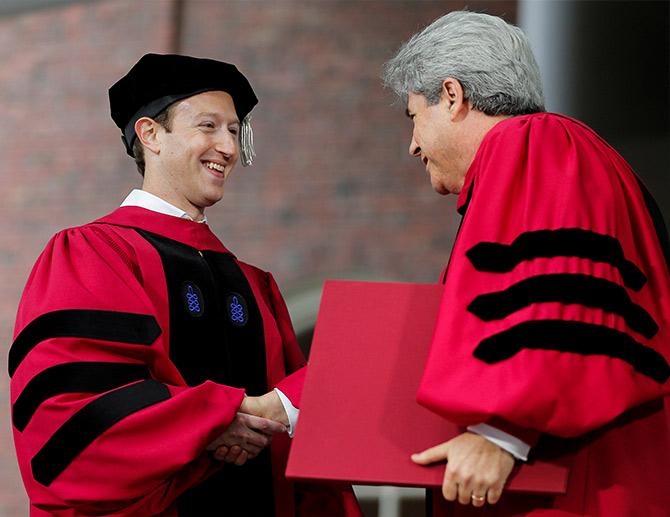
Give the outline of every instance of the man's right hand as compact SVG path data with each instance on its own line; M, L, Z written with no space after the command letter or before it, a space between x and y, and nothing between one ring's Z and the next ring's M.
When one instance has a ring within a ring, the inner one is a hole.
M240 407L240 411L246 413L274 420L286 426L289 426L289 420L285 409L280 399L275 390L271 391L261 396L252 397L251 395L244 398Z
M442 489L444 498L449 501L457 500L462 504L471 504L477 507L482 507L487 501L490 505L497 503L501 496L505 484L514 466L515 461L512 455L484 437L470 432L465 432L448 441L428 449L420 453L412 455L412 459L416 464L427 465L435 462L447 460Z
M207 446L206 450L211 451L217 460L242 466L246 461L255 457L267 446L271 443L273 434L287 431L285 426L273 420L238 412L233 420L222 434L215 440Z

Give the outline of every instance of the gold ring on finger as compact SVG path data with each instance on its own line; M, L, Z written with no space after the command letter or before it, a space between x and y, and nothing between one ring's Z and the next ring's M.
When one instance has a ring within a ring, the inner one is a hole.
M480 503L485 501L485 496L477 495L475 495L474 492L471 496L472 501L475 502Z

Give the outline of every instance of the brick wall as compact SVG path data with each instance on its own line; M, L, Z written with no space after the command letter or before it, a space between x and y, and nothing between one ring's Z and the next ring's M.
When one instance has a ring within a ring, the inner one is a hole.
M239 257L273 271L283 289L290 292L328 277L358 276L412 281L435 281L446 261L457 224L453 200L434 195L422 167L407 155L411 125L390 94L380 87L381 65L409 35L446 11L464 6L462 2L398 1L183 1L179 28L172 0L110 0L67 5L0 18L0 106L4 118L0 130L0 179L3 195L0 211L1 263L6 296L0 302L0 370L4 372L15 310L30 267L50 236L63 227L81 224L114 209L129 189L139 184L139 177L122 147L117 130L108 116L106 89L144 53L173 51L175 34L181 51L236 62L255 86L261 102L253 114L258 156L254 166L234 171L224 201L208 213L213 228ZM0 516L27 515L26 500L15 463L8 416L8 381L5 373L0 376ZM470 9L514 16L515 2L469 2Z

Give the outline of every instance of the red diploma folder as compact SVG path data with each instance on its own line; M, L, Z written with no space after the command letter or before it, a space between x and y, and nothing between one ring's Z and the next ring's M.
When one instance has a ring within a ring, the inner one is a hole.
M356 483L430 487L441 486L444 473L444 464L421 468L410 460L410 454L433 446L461 433L462 429L417 404L415 396L426 359L442 295L442 285L335 281L326 281L315 330L296 432L291 448L286 474L290 479L343 481ZM557 494L565 493L568 473L566 466L536 462L518 466L508 481L507 490L536 493Z

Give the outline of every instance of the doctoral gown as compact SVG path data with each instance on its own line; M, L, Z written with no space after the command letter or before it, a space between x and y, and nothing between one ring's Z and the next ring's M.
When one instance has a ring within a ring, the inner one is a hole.
M241 467L217 462L205 449L233 419L245 394L258 396L277 386L299 408L305 361L297 343L284 301L271 274L235 259L206 225L136 207L123 207L93 223L59 232L49 243L32 270L19 307L9 362L14 437L20 469L31 502L31 515L77 516L82 515L151 516L229 515L233 516L360 515L351 489L331 486L295 486L283 476L289 444L287 435L275 435L271 447Z
M499 505L482 510L454 505L441 508L448 515L611 516L666 517L670 511L670 437L667 399L670 371L670 289L668 236L661 214L647 189L620 155L583 123L560 115L543 113L509 118L497 124L485 136L468 171L456 206L463 217L445 276L445 291L432 346L418 394L418 402L458 424L467 425L497 419L543 433L532 454L571 466L567 495L552 497L504 493Z

